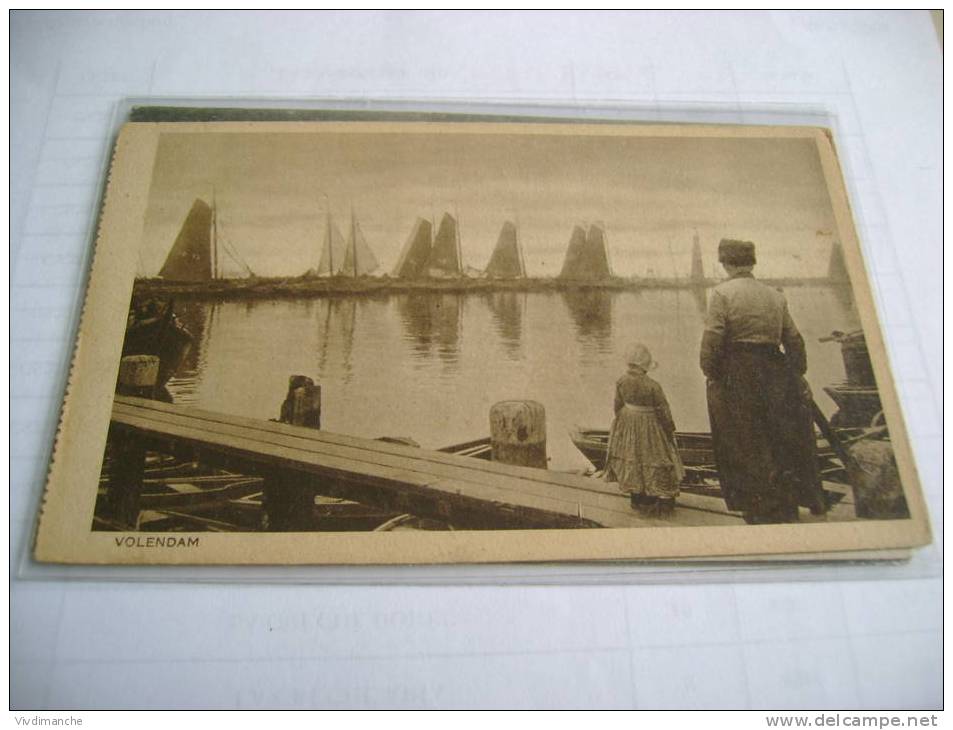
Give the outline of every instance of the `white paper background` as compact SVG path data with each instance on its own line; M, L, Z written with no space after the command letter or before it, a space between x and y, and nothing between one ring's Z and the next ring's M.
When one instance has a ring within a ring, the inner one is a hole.
M706 102L740 110L730 118L751 121L750 105L793 104L825 110L837 119L838 143L935 532L941 526L941 49L926 11L858 13L520 13L144 14L15 12L11 19L11 410L11 545L17 558L32 524L62 392L113 106L122 97L205 95L632 102L663 110L670 104ZM237 584L158 584L14 580L11 589L11 700L14 708L482 707L935 708L942 706L939 546L931 546L904 568L807 572L808 582L692 582L683 585L380 587Z

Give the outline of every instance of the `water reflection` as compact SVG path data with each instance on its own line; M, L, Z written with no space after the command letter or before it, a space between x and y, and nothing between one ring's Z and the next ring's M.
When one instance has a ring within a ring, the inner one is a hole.
M612 313L614 293L599 289L578 289L561 292L576 331L577 340L587 348L592 347L597 352L602 353L611 352L612 326Z
M219 307L219 303L188 302L188 304L178 303L174 305L176 316L192 336L191 345L177 373L166 385L175 402L193 402L195 395L195 390L200 374L206 370L207 344L211 337Z
M463 294L452 294L416 293L396 296L396 306L403 329L405 341L410 344L413 357L424 358L436 354L439 359L449 366L455 365L459 358L459 345L463 312Z
M840 306L845 310L853 311L855 306L855 302L850 284L846 283L831 284L830 288L834 297Z
M491 313L495 330L500 340L503 350L510 359L519 359L521 355L522 325L527 293L519 292L504 291L485 294L484 298Z
M708 289L703 286L692 286L690 290L692 297L694 301L696 310L703 318L707 315Z
M335 357L339 363L340 377L345 384L350 383L353 375L353 355L357 306L357 300L352 297L337 299L324 299L319 302L316 316L318 331L318 376L321 380L334 375L333 363L329 361L329 357ZM314 321L310 311L308 319Z
M595 288L555 293L504 292L464 294L410 293L398 296L206 303L182 300L175 303L176 313L196 339L185 363L168 387L176 402L256 418L275 418L290 374L305 374L322 384L323 418L331 430L372 438L385 433L409 435L422 444L437 447L486 435L486 413L492 402L509 398L533 398L545 404L554 468L577 468L577 455L565 434L576 423L609 427L613 385L625 367L621 355L634 339L647 343L660 366L655 375L664 386L680 429L708 431L704 379L697 365L707 291L694 289L611 292ZM845 332L860 326L851 296L843 287L793 286L784 289L792 315L805 338L808 351L808 379L823 411L834 412L822 387L845 379L839 347L818 342L836 328ZM474 297L479 305L466 307L466 297Z

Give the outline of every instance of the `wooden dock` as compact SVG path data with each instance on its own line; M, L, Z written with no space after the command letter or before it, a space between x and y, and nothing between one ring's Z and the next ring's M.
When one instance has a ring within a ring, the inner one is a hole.
M506 529L608 527L703 526L744 524L739 516L727 513L721 500L701 501L689 494L680 499L674 518L667 520L644 518L630 508L628 498L600 480L540 469L510 465L297 426L205 411L141 398L116 395L113 408L110 435L114 451L122 463L115 473L110 502L119 521L134 525L138 515L138 496L142 477L142 462L146 450L175 454L198 462L265 479L264 504L271 529L307 531L316 495L343 498L393 511L444 521L459 529Z

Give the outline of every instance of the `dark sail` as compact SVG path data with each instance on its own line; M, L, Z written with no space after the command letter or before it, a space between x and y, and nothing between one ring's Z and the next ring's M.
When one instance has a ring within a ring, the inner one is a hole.
M490 260L486 268L486 274L491 277L506 278L522 278L526 275L519 243L516 226L510 221L505 221Z
M828 278L834 281L841 281L845 282L849 281L849 277L843 255L843 251L839 242L835 241L832 245L829 261L828 274Z
M189 213L159 274L162 279L178 281L206 281L213 278L211 244L213 210L204 200L196 199Z
M410 235L403 247L400 257L393 273L396 278L419 278L426 275L431 253L432 241L432 223L428 220L418 218Z
M560 278L584 278L580 272L585 268L586 232L581 226L577 225L573 229L560 275Z
M447 212L442 217L436 236L434 238L428 270L430 276L462 276L462 264L460 258L459 238L457 220Z
M612 277L612 275L607 242L604 227L599 224L594 224L589 227L586 243L586 267L587 278L595 278L599 279Z
M693 242L691 266L691 273L690 277L692 282L704 282L704 273L702 255L698 234L696 233L693 238Z

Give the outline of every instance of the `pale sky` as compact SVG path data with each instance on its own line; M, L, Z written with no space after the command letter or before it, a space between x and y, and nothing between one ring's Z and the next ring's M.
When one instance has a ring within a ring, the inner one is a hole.
M160 139L144 227L140 274L156 275L196 197L217 199L220 238L235 248L259 276L295 276L318 263L328 203L333 217L345 235L351 206L384 271L390 273L417 216L439 218L444 210L458 215L464 264L481 269L487 264L504 219L518 221L528 275L557 275L574 224L599 221L605 225L614 272L619 275L688 275L693 231L699 232L707 275L716 277L716 244L721 237L752 239L758 247L758 274L765 276L825 275L835 224L816 149L810 139L757 139L534 135L375 133L340 134L164 133ZM223 263L224 275L239 275L239 267L226 258Z

